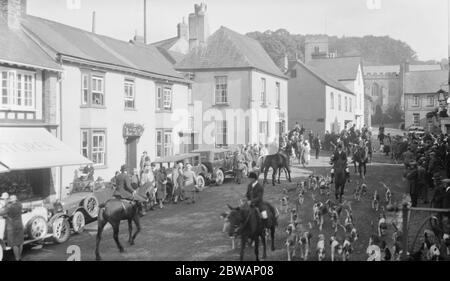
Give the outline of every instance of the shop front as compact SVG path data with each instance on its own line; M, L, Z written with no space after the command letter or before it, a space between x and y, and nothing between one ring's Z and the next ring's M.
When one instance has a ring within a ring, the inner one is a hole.
M52 168L55 167L90 164L91 161L74 152L67 146L43 128L12 128L0 128L0 193L6 192L11 195L15 194L22 203L41 203L55 193L55 183Z

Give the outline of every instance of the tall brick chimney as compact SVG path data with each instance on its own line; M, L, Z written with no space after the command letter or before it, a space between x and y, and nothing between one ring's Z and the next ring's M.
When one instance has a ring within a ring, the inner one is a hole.
M207 6L204 2L200 4L195 4L194 6L195 12L190 14L189 15L189 48L191 49L206 42L207 39L210 34L209 29L208 19L206 14Z
M178 23L177 28L177 37L180 38L185 38L183 39L189 40L189 33L188 26L185 22L185 18L183 16L183 19L181 23Z
M24 15L26 15L27 4L27 0L0 0L0 15L6 22L9 28L14 29L19 29L23 14Z

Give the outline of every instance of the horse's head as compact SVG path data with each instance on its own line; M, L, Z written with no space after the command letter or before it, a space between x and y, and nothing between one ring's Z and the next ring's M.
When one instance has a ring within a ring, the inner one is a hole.
M228 232L229 236L236 236L238 233L239 229L244 221L245 220L243 208L242 210L241 207L233 207L229 205L227 205L230 210L229 214L227 219L229 224L228 228Z

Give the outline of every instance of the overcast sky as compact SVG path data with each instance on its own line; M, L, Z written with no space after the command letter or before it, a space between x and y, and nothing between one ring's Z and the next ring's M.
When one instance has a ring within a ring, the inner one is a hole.
M203 0L207 5L207 11L211 33L223 25L241 33L256 31L275 30L282 27L295 34L324 34L342 36L386 35L407 42L417 53L420 60L436 59L448 58L449 14L448 0L370 0L382 2L380 6L376 4L368 5L367 0L223 0ZM143 34L143 0L28 0L28 13L91 31L91 21L92 11L96 11L96 32L123 40L132 39L136 29L139 34ZM188 18L189 13L193 12L195 2L200 4L201 0L147 0L148 14L148 42L160 41L176 35L176 25L183 17ZM81 2L79 9L67 2ZM377 6L381 9L369 9Z

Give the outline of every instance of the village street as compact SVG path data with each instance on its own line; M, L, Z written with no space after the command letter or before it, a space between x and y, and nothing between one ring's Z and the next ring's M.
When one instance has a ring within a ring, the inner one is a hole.
M141 219L142 232L138 235L135 246L129 246L127 242L128 234L126 222L122 222L120 230L120 240L126 250L125 254L119 252L113 240L111 228L107 228L104 232L100 251L104 260L177 260L181 261L194 260L239 260L239 249L231 250L231 241L222 231L223 222L220 217L221 213L227 210L226 204L236 206L246 190L246 184L236 185L228 181L221 186L211 186L199 194L199 198L195 204L182 203L177 205L169 204L162 210L151 211ZM389 164L390 160L381 155L375 155L375 163L369 164L367 175L368 194L359 202L352 202L356 227L360 235L354 246L355 250L350 259L355 260L367 260L366 249L368 245L369 235L377 229L371 227L371 222L377 223L378 213L371 209L371 196L375 188L384 196L383 189L380 180L386 183L392 188L394 201L399 201L403 194L404 186L401 175L403 169L401 165ZM81 260L94 260L96 226L95 222L87 226L85 232L79 235L73 235L66 243L59 245L47 245L40 249L30 249L25 251L23 260L65 260L70 256L65 252L69 246L76 245L80 247L81 253ZM265 185L265 199L280 208L279 199L283 196L281 190L285 187L290 190L288 195L292 207L296 194L295 190L296 182L313 172L318 175L325 175L329 171L328 156L324 154L318 160L312 159L311 165L305 169L296 166L292 168L293 183L289 184L282 178L282 184L277 186ZM286 238L285 229L288 223L289 218L288 214L281 214L276 234L276 252L268 251L268 260L287 260L284 242ZM312 219L312 206L311 191L307 191L301 214L301 221L306 227ZM358 180L351 166L352 180L346 187L344 199L353 201L352 193ZM322 233L328 241L332 233L331 224L327 216ZM319 232L317 227L312 227L312 247L314 251ZM254 260L253 249L247 248L245 260ZM390 226L386 239L388 246L392 246L391 235L393 230ZM315 252L310 259L316 260ZM382 198L381 205L385 204ZM320 200L325 201L325 196Z

